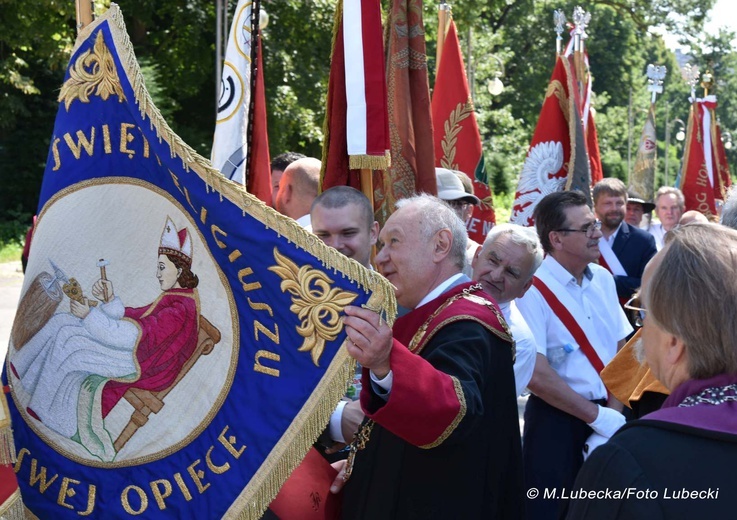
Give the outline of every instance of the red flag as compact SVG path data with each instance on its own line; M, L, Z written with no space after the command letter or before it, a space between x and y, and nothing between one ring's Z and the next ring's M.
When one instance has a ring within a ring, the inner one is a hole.
M437 194L434 165L433 135L424 30L421 0L393 0L387 28L388 36L386 66L389 124L391 139L391 167L374 177L376 218L382 224L393 211L396 200L421 192Z
M272 205L272 192L266 106L263 67L263 46L260 35L256 40L257 50L256 48L257 58L253 111L252 128L248 130L251 137L251 147L249 151L247 181L247 191L257 197L267 205Z
M589 159L591 182L592 187L598 182L603 179L603 170L601 162L599 145L598 140L598 134L594 118L594 112L591 106L592 96L592 79L590 74L586 74L586 84L584 88L585 94L581 103L582 109L582 119L586 136L586 145ZM588 53L584 52L583 57L585 68L589 69L589 60Z
M335 16L335 26L329 83L321 180L321 190L338 185L349 185L361 190L358 169L382 170L388 167L390 160L386 87L381 20L380 0L346 0L338 3Z
M720 180L718 168L716 162L715 145L716 129L714 113L716 106L716 97L712 95L701 99L692 100L692 104L689 117L686 144L683 159L683 170L680 188L685 198L685 210L698 210L708 217L716 214L715 193L719 193Z
M731 184L731 176L726 156L725 148L722 139L721 125L717 122L716 129L717 135L714 141L717 151L717 156L719 176L720 183L719 186L719 192L714 194L716 198L722 201L726 201L726 193Z
M577 83L568 58L559 56L549 83L539 118L521 174L512 209L511 222L526 226L534 225L532 214L539 200L547 194L557 191L579 189L590 199L589 187L591 182L589 159L586 149L586 141L579 108Z
M481 138L470 93L455 25L452 20L444 43L440 65L437 71L432 100L432 116L434 128L435 165L452 170L458 170L469 176L473 181L475 195L481 200L481 204L474 208L474 213L467 223L469 237L477 242L482 243L495 221L491 190L485 169Z
M268 508L281 520L326 520L340 517L341 501L342 496L330 493L330 488L338 473L315 448L311 448L299 466L294 470Z

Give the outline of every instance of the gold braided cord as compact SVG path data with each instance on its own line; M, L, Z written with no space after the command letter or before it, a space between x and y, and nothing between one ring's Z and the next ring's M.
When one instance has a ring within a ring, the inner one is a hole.
M160 143L164 142L169 146L171 158L178 158L187 172L200 178L208 189L219 194L221 202L226 199L267 227L272 229L280 236L318 258L325 269L350 280L366 292L372 292L366 306L379 311L390 327L396 318L397 306L393 288L387 280L329 247L313 234L307 232L293 220L280 214L246 191L244 187L226 178L205 159L180 139L167 124L148 94L119 7L113 3L108 11L79 33L74 52L101 24L108 23L126 77L130 84L142 118L148 120ZM342 346L328 369L300 412L266 459L259 470L226 513L225 518L259 519L291 472L301 461L328 421L335 405L346 392L346 382L355 374L355 363Z

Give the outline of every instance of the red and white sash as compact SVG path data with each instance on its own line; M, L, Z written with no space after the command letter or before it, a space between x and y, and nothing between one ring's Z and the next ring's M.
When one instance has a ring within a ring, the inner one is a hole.
M583 330L577 321L566 307L561 302L558 298L541 279L536 276L533 279L533 285L539 291L554 313L570 333L578 344L581 350L585 355L598 374L603 370L604 364Z

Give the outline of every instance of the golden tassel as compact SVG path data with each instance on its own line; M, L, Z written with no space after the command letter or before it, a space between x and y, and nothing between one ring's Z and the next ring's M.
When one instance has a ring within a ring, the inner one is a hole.
M387 170L391 165L391 158L389 150L386 150L383 156L373 155L349 155L349 168L352 170L358 169L381 170Z

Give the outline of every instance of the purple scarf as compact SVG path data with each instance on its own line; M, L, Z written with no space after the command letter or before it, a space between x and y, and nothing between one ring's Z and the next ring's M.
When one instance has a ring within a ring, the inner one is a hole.
M722 432L737 435L737 375L720 375L708 379L696 380L688 380L676 387L664 403L661 409L643 417L643 419L669 422L717 432Z

